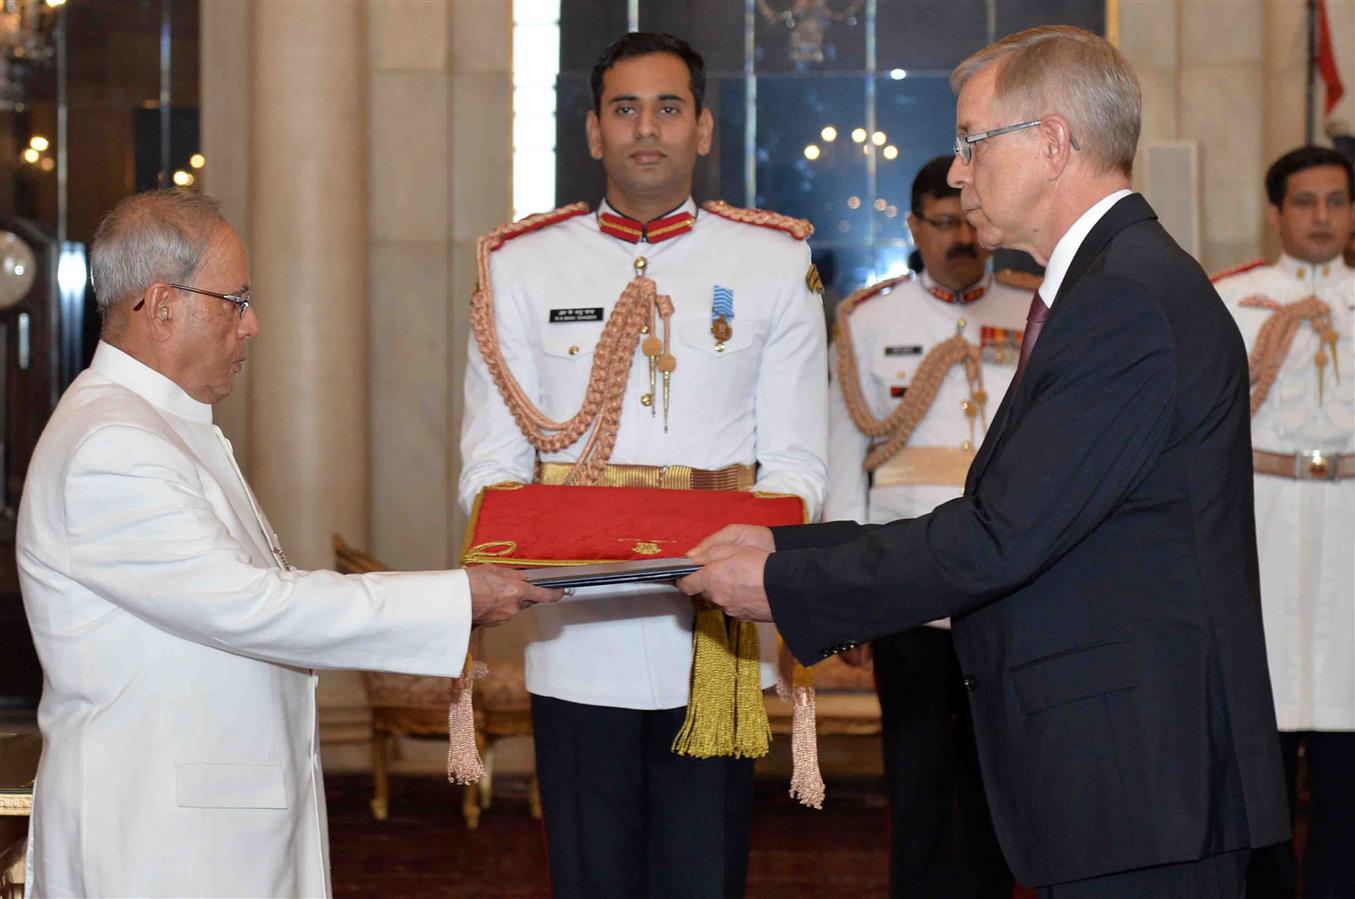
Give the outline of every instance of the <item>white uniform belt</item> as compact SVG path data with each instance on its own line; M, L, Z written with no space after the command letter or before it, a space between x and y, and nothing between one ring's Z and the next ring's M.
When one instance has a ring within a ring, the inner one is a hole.
M1336 481L1355 477L1355 454L1330 453L1318 450L1306 450L1287 453L1280 453L1253 449L1253 465L1255 473L1301 480L1315 480Z
M976 454L973 450L943 447L909 447L905 446L875 470L872 483L875 487L924 485L962 487L965 483L969 468Z

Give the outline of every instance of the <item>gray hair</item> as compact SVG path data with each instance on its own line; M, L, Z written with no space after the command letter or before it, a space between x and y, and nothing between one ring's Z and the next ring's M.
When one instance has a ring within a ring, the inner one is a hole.
M1116 169L1130 175L1141 126L1141 91L1136 75L1120 52L1104 38L1076 27L1056 25L1037 27L1013 34L972 54L957 66L950 77L951 88L958 94L971 77L994 63L1001 63L995 79L995 101L1019 120L1030 120L1053 114L1064 116L1080 146L1105 171Z
M204 194L175 188L147 191L124 199L103 219L96 232L91 249L91 273L98 309L106 315L110 305L139 296L156 281L187 283L192 279L218 228L225 223L217 201Z

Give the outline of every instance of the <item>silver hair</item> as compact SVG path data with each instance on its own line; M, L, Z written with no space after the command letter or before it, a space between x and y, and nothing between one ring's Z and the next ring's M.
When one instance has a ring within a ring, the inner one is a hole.
M1136 75L1121 53L1101 36L1071 26L1038 26L1009 36L974 53L959 64L952 73L950 83L957 95L972 76L994 63L1002 66L996 73L994 98L1003 109L1022 121L1058 113L1066 119L1076 140L1103 171L1117 169L1127 175L1131 172L1141 126L1141 91Z
M141 296L155 281L186 283L191 281L217 230L224 222L218 201L204 194L175 188L147 191L124 199L104 218L95 234L91 249L91 273L98 309L105 315L111 305Z

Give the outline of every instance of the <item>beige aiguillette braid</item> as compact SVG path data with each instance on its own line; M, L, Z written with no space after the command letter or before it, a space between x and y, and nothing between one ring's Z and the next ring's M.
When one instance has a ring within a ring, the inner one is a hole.
M1255 416L1274 384L1297 331L1303 322L1309 321L1322 340L1328 340L1332 332L1329 305L1315 297L1310 297L1285 305L1263 297L1250 297L1241 301L1242 305L1274 309L1274 313L1261 325L1249 357L1250 381L1252 385L1250 404L1251 415Z
M667 296L658 296L654 281L640 274L625 288L606 323L595 350L588 384L580 411L564 423L551 420L528 397L503 359L497 332L490 274L490 257L506 240L587 210L586 204L577 203L548 214L531 216L492 231L477 242L477 287L472 304L471 323L476 342L498 389L524 436L540 453L557 452L576 443L591 426L592 432L565 483L592 485L601 477L613 448L619 426L622 403L637 344L656 307L664 323L666 337L673 306Z
M911 277L903 276L856 291L839 305L837 311L837 372L845 403L853 422L866 437L890 437L870 452L864 462L865 470L873 472L904 447L931 407L947 373L955 364L963 364L972 383L979 375L980 349L964 340L963 334L957 334L933 347L923 358L904 398L884 419L875 419L861 390L849 319L854 308L862 302Z

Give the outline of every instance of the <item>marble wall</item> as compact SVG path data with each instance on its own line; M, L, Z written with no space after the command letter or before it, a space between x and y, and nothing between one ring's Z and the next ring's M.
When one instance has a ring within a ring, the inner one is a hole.
M1201 261L1207 270L1217 270L1264 255L1270 256L1279 250L1265 224L1264 172L1276 157L1304 142L1306 6L1301 0L1122 0L1116 5L1121 48L1138 72L1143 90L1143 134L1136 169L1135 187L1143 187L1145 147L1154 140L1189 140L1198 143L1200 164ZM1347 91L1332 116L1351 123L1355 101L1355 0L1327 0L1333 38ZM1323 92L1318 88L1316 139L1325 142L1322 121Z

